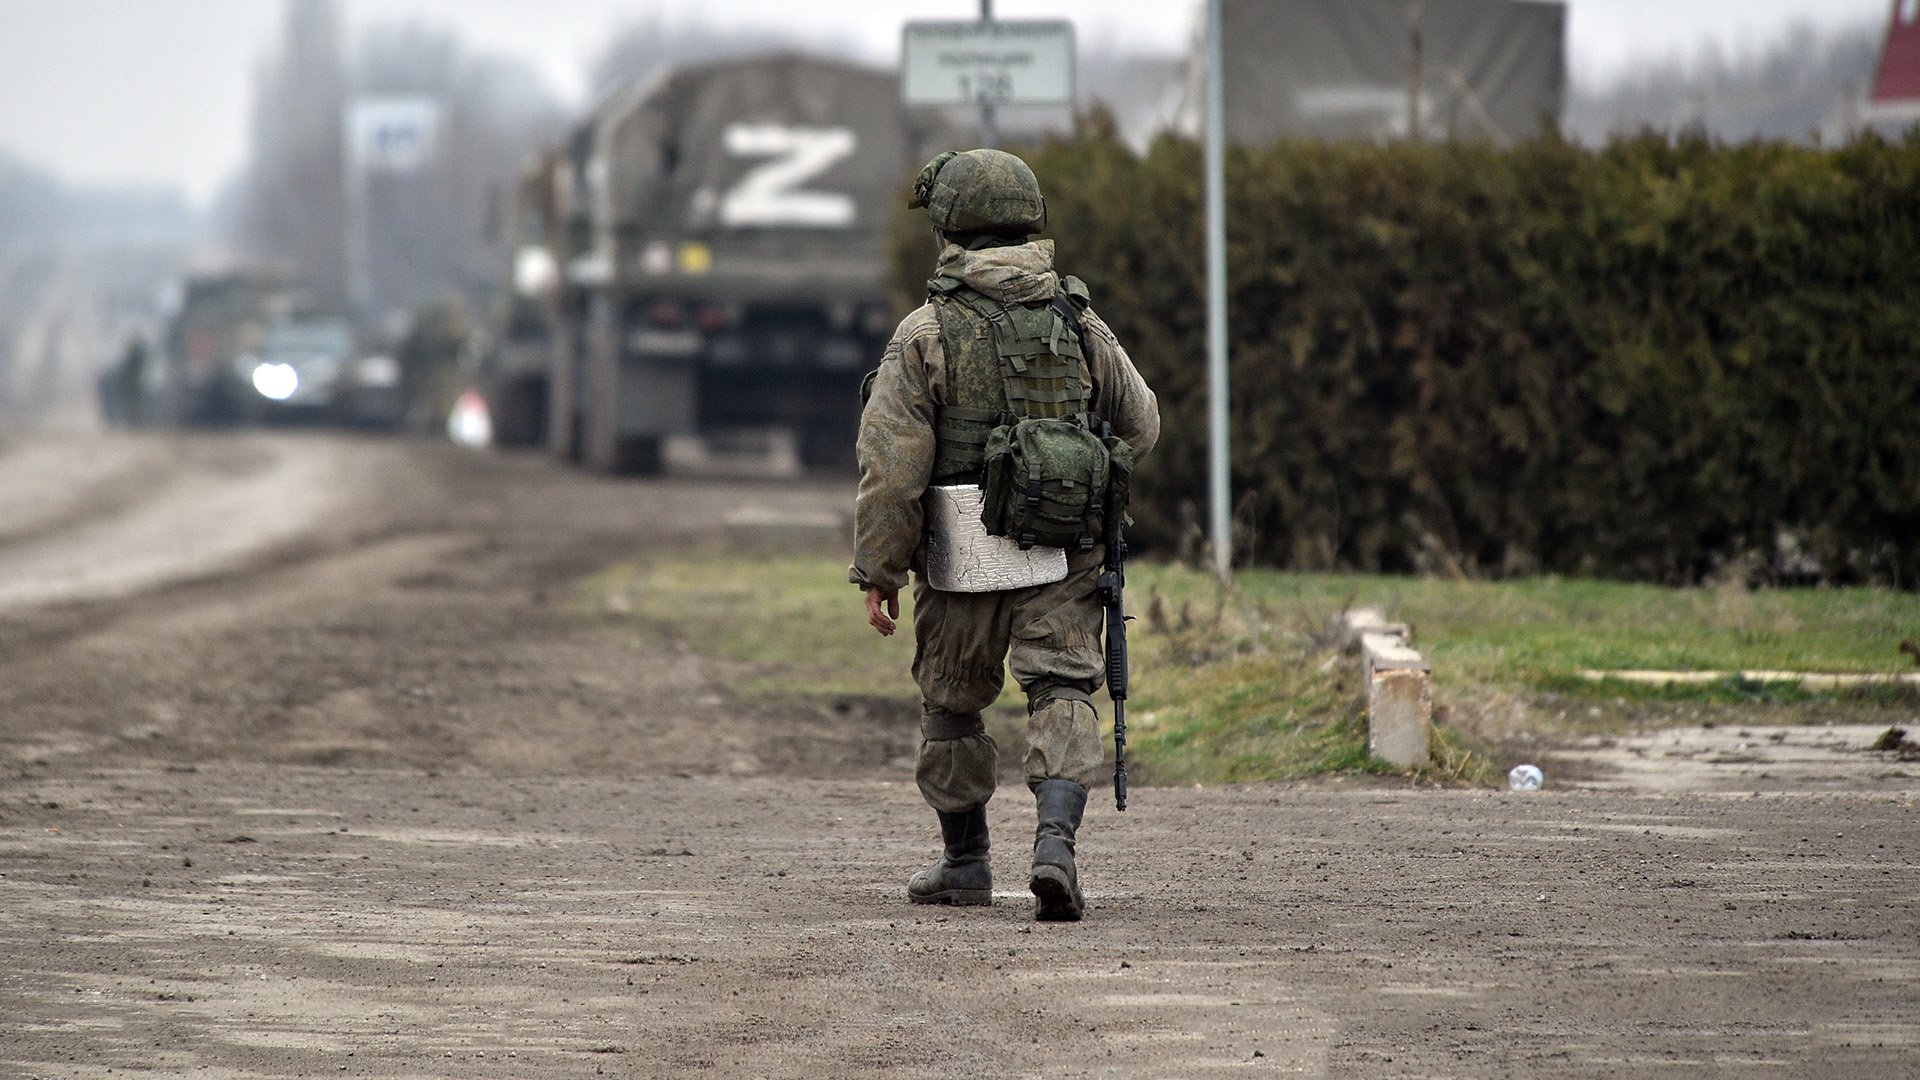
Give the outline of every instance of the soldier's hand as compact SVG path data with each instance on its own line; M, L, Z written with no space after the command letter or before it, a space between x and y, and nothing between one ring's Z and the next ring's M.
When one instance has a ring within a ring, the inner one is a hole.
M898 590L884 590L877 588L869 588L864 592L868 622L881 636L890 636L895 632L899 609Z

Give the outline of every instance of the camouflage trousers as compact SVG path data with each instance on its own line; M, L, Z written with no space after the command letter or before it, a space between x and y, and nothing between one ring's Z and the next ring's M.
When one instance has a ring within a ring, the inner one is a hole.
M1069 558L1069 575L1061 582L1005 592L953 593L934 590L918 577L914 588L915 678L924 696L916 779L924 798L938 812L960 812L985 803L995 791L999 749L985 728L982 712L1000 696L1007 666L1028 698L1029 716L1024 766L1029 788L1056 777L1091 786L1102 765L1104 748L1091 695L1105 680L1101 641L1104 613L1094 592L1103 552L1097 550Z

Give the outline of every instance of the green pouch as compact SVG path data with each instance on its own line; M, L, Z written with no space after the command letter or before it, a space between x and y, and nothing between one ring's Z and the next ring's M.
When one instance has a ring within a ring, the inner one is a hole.
M983 522L988 534L1013 539L1023 548L1040 546L1087 550L1106 539L1111 492L1111 452L1108 444L1076 418L1030 418L996 428L987 436ZM1127 450L1127 470L1131 473L1131 451Z

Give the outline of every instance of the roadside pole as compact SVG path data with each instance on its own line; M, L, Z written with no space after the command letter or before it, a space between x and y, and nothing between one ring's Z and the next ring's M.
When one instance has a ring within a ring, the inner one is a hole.
M1409 60L1407 129L1409 140L1416 143L1422 140L1422 95L1424 75L1423 36L1423 20L1428 0L1412 0L1408 9L1410 39Z
M1208 72L1206 108L1205 182L1208 310L1209 488L1210 523L1215 573L1224 584L1231 579L1231 529L1227 342L1226 269L1224 185L1224 83L1222 33L1222 0L1207 0L1206 25Z
M999 140L996 125L996 111L993 101L986 91L982 90L979 99L982 118L982 148L996 148ZM981 22L990 29L993 20L992 0L980 0Z

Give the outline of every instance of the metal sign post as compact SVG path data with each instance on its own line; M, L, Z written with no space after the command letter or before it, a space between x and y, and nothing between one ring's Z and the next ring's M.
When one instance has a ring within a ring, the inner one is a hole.
M983 133L988 146L997 142L997 108L1004 105L1071 105L1074 100L1074 45L1072 24L1063 20L994 20L990 0L982 0L979 21L914 21L903 28L901 99L910 106L974 105L981 110Z
M1208 313L1209 491L1211 538L1216 573L1222 582L1230 579L1232 554L1228 428L1227 282L1224 192L1224 85L1221 0L1207 0L1206 42L1208 53L1206 112L1205 183Z

